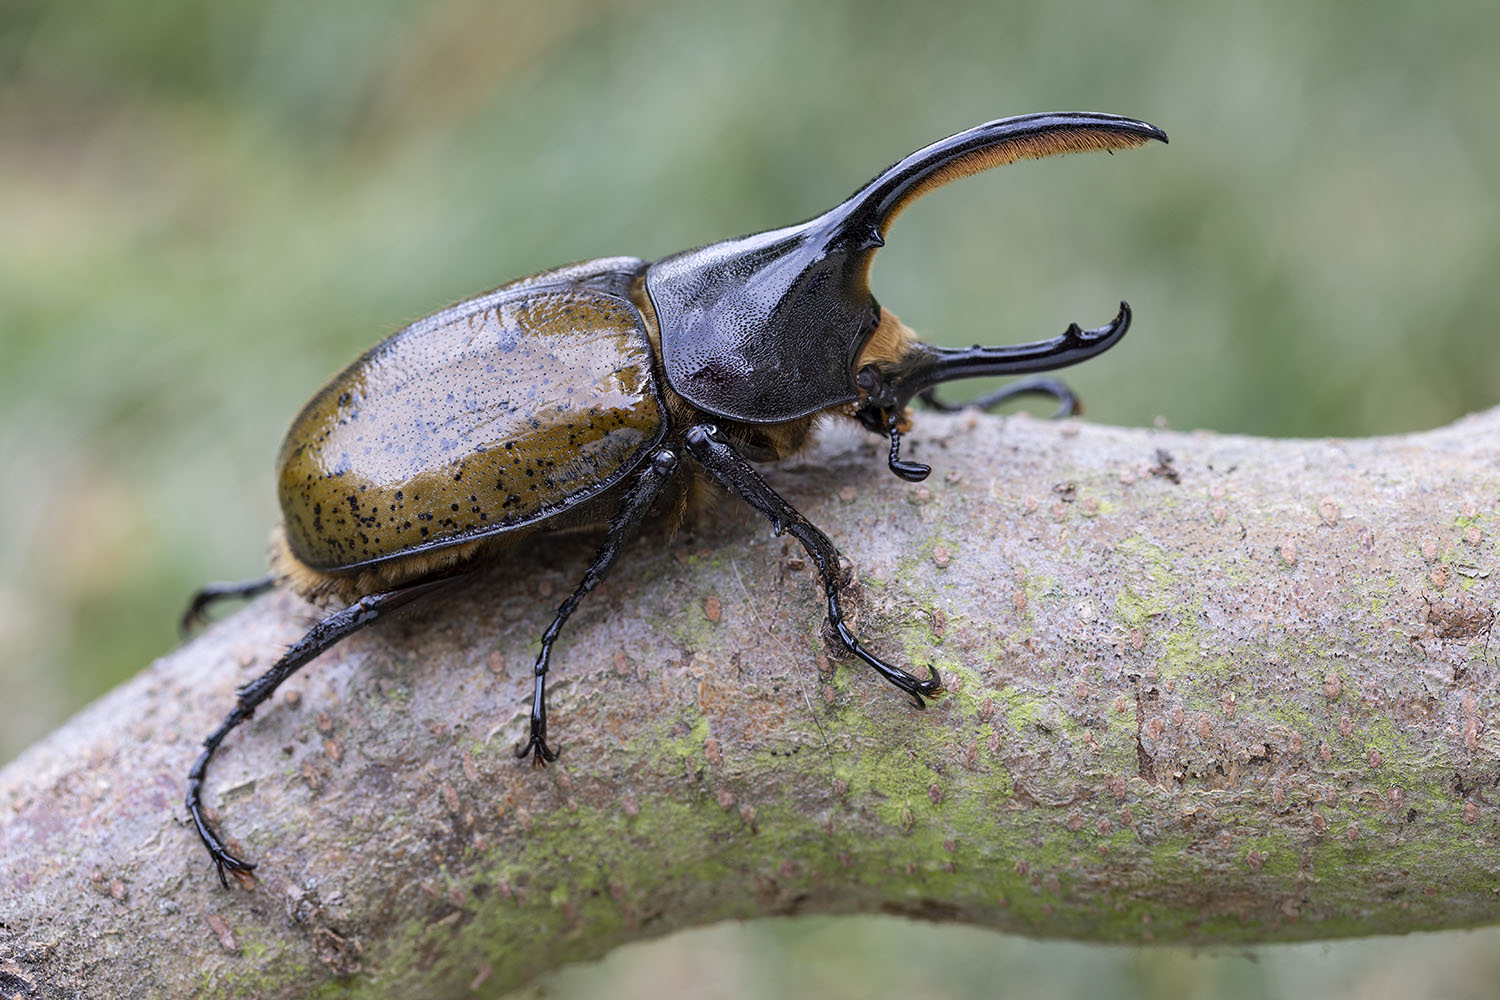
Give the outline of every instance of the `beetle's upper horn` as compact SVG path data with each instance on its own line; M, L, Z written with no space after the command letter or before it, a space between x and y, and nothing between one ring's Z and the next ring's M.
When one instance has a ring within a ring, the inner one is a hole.
M657 317L665 378L672 389L704 414L749 423L785 422L858 398L853 366L880 317L869 288L868 273L875 252L895 215L916 196L955 178L1020 159L1074 151L1114 149L1167 138L1162 131L1144 122L1102 114L1040 114L994 121L943 139L900 160L830 211L802 223L704 246L657 260L647 268L645 284Z
M883 244L884 236L894 218L916 198L955 179L1027 158L1040 158L1056 154L1122 148L1144 144L1151 140L1168 141L1165 132L1148 123L1123 117L1096 113L1048 113L1014 117L985 123L936 142L909 155L881 173L820 219L842 229L847 238L865 243L871 250Z

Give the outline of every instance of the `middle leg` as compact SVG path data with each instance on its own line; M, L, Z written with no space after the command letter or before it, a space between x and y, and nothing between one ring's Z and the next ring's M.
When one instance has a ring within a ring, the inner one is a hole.
M560 606L553 621L544 634L539 654L534 667L534 686L528 741L517 745L515 752L518 759L534 752L533 765L539 767L556 758L556 753L547 745L545 687L552 647L566 622L582 599L605 578L618 555L673 477L678 465L677 454L668 448L661 448L654 453L627 493L624 502L611 521L605 538L578 587Z

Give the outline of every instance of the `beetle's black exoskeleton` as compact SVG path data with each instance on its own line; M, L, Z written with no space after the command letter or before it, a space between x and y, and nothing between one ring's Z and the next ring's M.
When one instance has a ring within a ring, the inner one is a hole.
M1137 145L1167 136L1147 123L1100 114L1043 114L994 121L941 140L897 162L832 210L800 224L716 243L649 263L635 258L602 258L524 278L412 324L373 348L321 390L294 421L279 454L282 524L273 542L272 574L259 580L207 588L194 599L185 621L222 596L250 596L283 581L306 598L344 605L314 626L263 675L239 689L236 707L208 738L188 777L187 808L222 880L254 866L230 854L204 816L200 797L207 767L222 740L298 669L344 637L419 597L439 591L545 526L606 523L601 549L544 634L535 667L529 733L516 752L539 765L556 757L547 740L545 681L555 640L579 601L603 579L628 540L656 509L680 508L694 481L705 477L742 499L807 550L822 578L829 621L841 645L921 705L941 684L934 670L922 679L871 654L846 626L841 605L839 552L830 539L767 485L749 462L782 459L804 446L817 416L850 417L890 440L888 467L904 480L921 481L931 469L899 457L907 404L918 395L937 408L933 387L960 378L1025 374L1063 367L1102 353L1121 339L1131 320L1127 305L1105 326L1011 347L941 348L922 343L870 294L869 267L895 216L917 196L952 179L1022 158ZM1073 401L1060 382L1037 380L1011 386L982 404L1030 390L1056 395L1067 411Z

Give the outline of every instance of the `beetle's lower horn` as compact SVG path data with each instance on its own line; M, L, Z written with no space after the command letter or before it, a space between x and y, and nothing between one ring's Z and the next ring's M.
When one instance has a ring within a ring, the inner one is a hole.
M883 375L881 400L871 400L888 412L898 412L911 398L932 387L955 379L1020 375L1062 368L1088 359L1106 351L1117 343L1129 329L1132 314L1128 303L1122 301L1117 316L1104 326L1084 330L1074 322L1061 335L1047 340L1007 346L991 347L951 348L918 343L905 355L895 370Z

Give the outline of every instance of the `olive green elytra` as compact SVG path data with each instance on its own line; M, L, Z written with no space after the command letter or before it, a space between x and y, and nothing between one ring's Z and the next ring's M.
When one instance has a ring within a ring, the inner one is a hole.
M640 312L619 287L645 264L625 257L585 271L574 267L544 272L409 326L365 354L321 390L292 423L280 455L279 491L287 544L297 560L316 570L341 572L539 522L605 491L632 469L658 442L667 426L652 367L652 347Z
M797 224L706 245L649 262L633 257L600 258L522 278L409 325L359 357L306 404L286 436L278 462L282 523L272 539L272 575L243 583L210 585L194 596L184 624L220 597L253 595L281 583L312 601L342 600L260 676L240 688L234 708L208 737L188 773L186 809L222 883L252 881L252 864L231 853L207 819L202 797L208 766L223 741L300 668L344 638L420 598L433 597L549 528L580 525L601 528L602 543L575 591L563 601L543 635L534 667L528 731L515 750L538 767L557 757L547 740L546 682L554 643L579 602L605 578L626 544L650 517L679 516L706 484L732 493L804 547L822 582L830 637L922 707L942 686L935 669L923 679L870 653L845 623L843 557L832 541L763 480L750 462L783 460L805 446L818 419L853 420L888 441L887 466L903 481L921 481L932 469L899 456L911 400L950 410L932 395L937 386L954 379L1038 373L1084 361L1118 344L1131 324L1128 304L1107 325L1016 345L954 349L926 344L874 299L868 284L871 263L897 215L923 193L960 177L1024 158L1136 146L1167 137L1151 124L1109 114L1034 114L988 122L940 140L897 161L829 211ZM1068 413L1076 403L1062 382L1031 378L975 400L983 408L1027 392L1055 396Z

